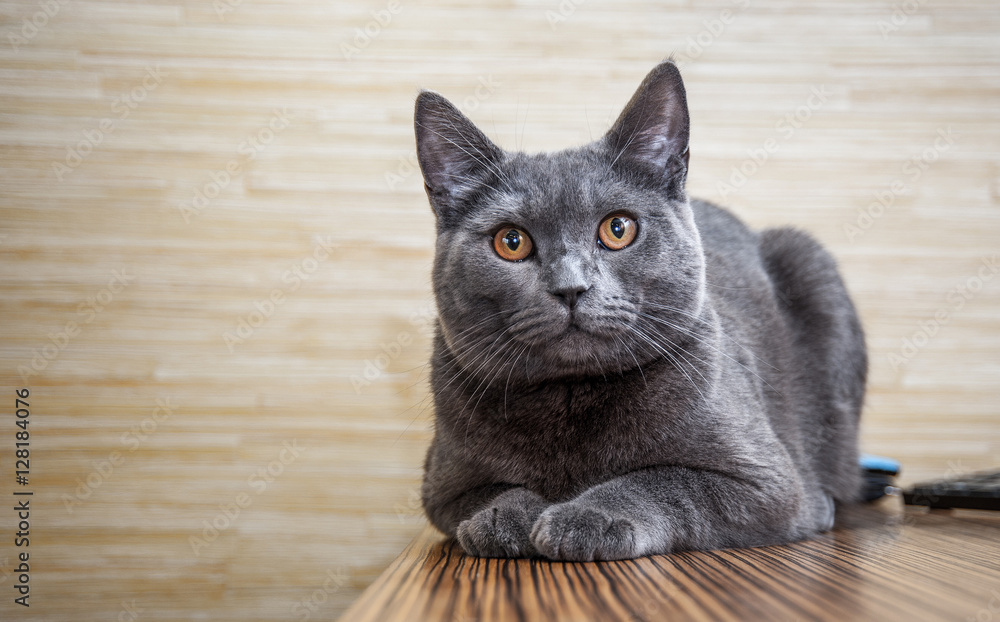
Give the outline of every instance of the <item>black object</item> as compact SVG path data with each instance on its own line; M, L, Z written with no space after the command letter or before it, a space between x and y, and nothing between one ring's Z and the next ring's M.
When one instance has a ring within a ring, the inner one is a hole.
M872 502L886 495L890 490L894 490L894 478L901 471L899 462L891 458L863 453L859 457L859 463L862 469L863 482L862 491L862 501L867 502Z
M996 470L977 472L950 479L945 479L917 484L903 492L904 502L909 505L921 505L936 509L958 508L988 510L1000 510L1000 468Z

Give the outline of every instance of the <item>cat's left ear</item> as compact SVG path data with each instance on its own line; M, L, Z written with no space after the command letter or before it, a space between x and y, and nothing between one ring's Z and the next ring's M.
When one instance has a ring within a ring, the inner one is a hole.
M689 156L689 135L690 125L685 91L679 70L673 62L668 60L655 67L646 77L604 139L614 158L618 159L623 157L650 165L657 171L662 171L666 182L678 181L682 184L686 174Z
M486 137L468 118L443 96L430 91L424 91L418 96L415 107L415 129L418 158L431 206L438 217L461 207L466 197L481 186L489 174L497 172L504 152Z

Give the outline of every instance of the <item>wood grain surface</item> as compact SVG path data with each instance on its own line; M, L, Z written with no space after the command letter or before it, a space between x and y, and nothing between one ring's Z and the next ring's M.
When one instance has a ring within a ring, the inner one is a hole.
M955 620L991 618L1000 608L1000 516L994 514L900 511L897 498L877 507L853 507L835 530L815 540L780 546L681 553L623 561L576 563L478 558L466 556L454 540L445 539L432 528L427 527L342 617L341 622L436 620L487 622L501 620L587 621L704 620Z
M434 313L430 284L434 224L413 159L412 105L419 88L435 89L452 99L504 147L535 151L576 145L601 135L652 65L674 53L685 76L693 123L690 192L730 207L754 227L789 224L811 231L837 255L866 326L873 370L861 437L864 449L901 459L906 483L1000 464L1000 265L1000 13L992 0L855 1L461 0L171 1L2 0L0 21L0 496L30 490L30 609L15 605L18 519L9 500L0 508L0 619L313 620L339 616L424 527L417 491L432 422L425 368ZM14 480L17 388L30 389L30 472L23 487ZM970 591L966 611L973 616L984 603Z

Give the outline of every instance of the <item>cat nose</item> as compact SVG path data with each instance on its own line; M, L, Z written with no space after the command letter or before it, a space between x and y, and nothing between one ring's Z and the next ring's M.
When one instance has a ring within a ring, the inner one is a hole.
M590 286L580 285L567 285L550 291L551 294L568 306L570 310L574 309L580 296L588 290Z

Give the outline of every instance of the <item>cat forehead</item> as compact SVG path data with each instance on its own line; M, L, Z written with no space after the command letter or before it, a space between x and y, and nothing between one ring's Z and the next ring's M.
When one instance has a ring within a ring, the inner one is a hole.
M596 183L609 180L609 167L606 155L585 147L561 151L535 154L515 153L507 155L505 168L509 173L511 181L530 185L532 190L539 193L550 193L564 191L571 192L585 190Z
M560 221L567 225L576 220L588 221L611 205L627 204L635 191L613 173L606 162L578 150L554 153L528 155L519 153L509 155L502 167L500 183L493 185L469 216L473 226L494 226L500 223L518 223Z
M615 189L613 181L601 184L578 180L568 181L558 180L550 182L545 181L529 186L491 192L470 216L469 223L473 229L487 230L500 224L510 224L524 226L537 230L543 228L566 229L578 224L589 226L595 218L603 216L614 205L628 204L623 198L621 189Z

